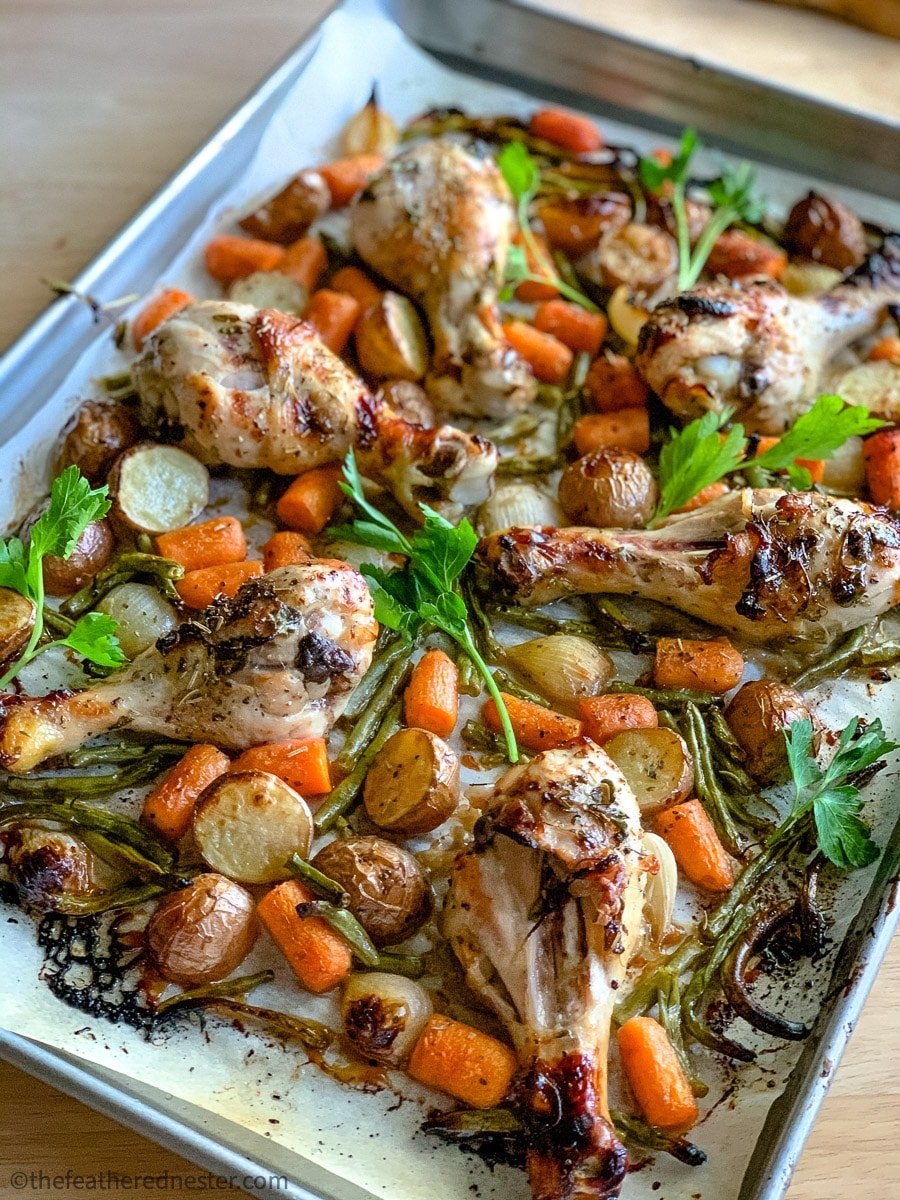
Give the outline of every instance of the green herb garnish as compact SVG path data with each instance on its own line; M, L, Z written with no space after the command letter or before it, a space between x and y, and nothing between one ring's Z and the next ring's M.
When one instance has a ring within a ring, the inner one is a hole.
M34 604L34 624L25 650L0 679L0 688L8 684L37 653L44 626L44 589L42 561L48 555L69 559L81 535L90 523L105 516L110 507L107 487L93 488L73 464L60 474L52 484L49 505L32 527L27 548L19 538L0 539L0 586L8 588L29 599ZM104 614L92 612L83 616L65 636L44 646L64 645L100 667L113 668L125 662L126 658L115 637L116 623Z
M497 684L475 644L470 628L467 608L460 592L459 580L475 549L478 539L470 523L464 518L456 527L428 506L420 505L425 518L423 527L408 537L388 518L366 499L352 449L345 460L343 491L366 516L334 531L337 537L380 551L400 555L408 559L405 567L389 571L370 564L363 564L360 569L367 580L373 597L375 617L381 623L412 638L422 625L431 625L442 630L460 646L476 667L496 705L504 733L510 762L518 762L518 751L510 720Z

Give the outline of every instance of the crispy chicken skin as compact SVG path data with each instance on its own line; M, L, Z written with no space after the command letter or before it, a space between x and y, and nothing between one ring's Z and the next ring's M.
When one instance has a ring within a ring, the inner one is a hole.
M900 602L900 523L888 513L859 502L810 493L788 494L775 489L733 491L693 512L671 517L655 530L622 531L585 528L515 528L483 538L476 555L496 583L521 604L534 607L568 595L606 592L632 595L661 602L756 643L776 643L794 640L823 643L869 622Z
M887 305L900 303L900 237L894 235L852 275L830 291L816 298L793 297L772 280L753 280L742 286L735 283L709 283L679 295L659 305L642 328L635 362L647 383L673 412L686 420L730 407L749 431L764 434L781 434L808 408L817 393L824 368L838 351L876 328Z
M391 160L358 197L351 213L353 242L361 257L387 281L419 302L425 311L434 341L434 360L428 386L435 402L445 411L480 416L500 416L527 407L537 391L530 369L505 343L497 312L498 293L502 284L510 239L516 227L512 198L494 161L446 137L420 142Z
M378 629L368 588L361 574L344 563L317 559L309 564L281 568L244 585L234 599L222 598L169 633L114 676L80 692L52 694L39 700L4 696L0 705L0 767L22 773L50 757L71 751L87 739L117 726L236 750L275 740L326 735L369 666Z
M223 301L205 301L184 308L154 333L132 369L140 399L143 423L171 436L206 464L268 469L280 474L294 474L341 461L353 446L363 472L389 488L412 515L419 515L418 500L428 502L452 519L490 495L498 455L490 442L446 425L430 429L410 424L374 397L347 365L324 345L310 325L286 313Z
M515 1101L529 1129L527 1164L534 1200L569 1200L618 1196L629 1160L610 1123L607 1095L607 1058L613 1002L642 935L643 894L648 864L641 851L640 813L636 799L621 773L603 749L590 743L545 752L507 771L497 783L491 805L477 828L474 848L456 861L445 911L444 929L473 989L498 1014L513 1039L522 1068Z

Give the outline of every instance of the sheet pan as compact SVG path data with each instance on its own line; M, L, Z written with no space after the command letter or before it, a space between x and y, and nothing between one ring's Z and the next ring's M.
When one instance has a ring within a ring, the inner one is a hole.
M734 119L730 125L710 99L716 88L755 93L759 85L505 3L434 5L406 0L391 4L354 0L336 13L345 31L390 9L409 34L469 76L498 76L488 61L499 62L505 82L537 95L557 96L610 118L622 117L624 104L640 113L640 125L667 128L690 119L719 141L772 163L789 158L790 135L803 127L808 103L767 88L765 110L793 111L792 122L782 115L775 135L762 126L747 132ZM11 1035L2 1035L1 1054L226 1176L286 1174L293 1188L261 1186L265 1194L359 1200L372 1192L333 1174L253 1131L103 1067L60 1054ZM330 26L315 31L79 279L78 287L109 297L149 286L227 186L241 175L279 104L304 73ZM888 887L896 871L898 830L846 938L835 968L835 982L853 981L821 1015L781 1097L771 1106L746 1175L741 1200L774 1200L783 1193L792 1166L896 922ZM75 360L97 335L85 313L71 302L61 302L41 318L0 363L0 443L23 443L22 434ZM863 161L817 150L808 139L794 150L795 163L815 162L816 174L845 183L863 180L883 196L891 193L877 154L861 153ZM815 137L853 130L851 145L884 150L883 165L900 159L900 132L859 116L825 109L806 130ZM848 197L875 219L892 220L890 203L848 192ZM428 1143L429 1179L445 1160L439 1149ZM692 1175L689 1190L711 1196L710 1179ZM43 433L50 438L59 424L51 413ZM6 456L0 478L11 483ZM777 191L779 171L768 174ZM784 175L784 186L798 187Z

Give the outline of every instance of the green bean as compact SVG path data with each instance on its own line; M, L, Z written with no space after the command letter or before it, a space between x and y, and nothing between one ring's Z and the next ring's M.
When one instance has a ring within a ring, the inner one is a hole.
M374 968L380 965L378 952L362 925L349 910L324 900L314 900L296 905L298 917L318 916L340 935L349 945L353 954L363 965Z
M473 638L480 654L488 662L495 662L504 660L505 653L494 633L491 623L486 614L472 572L465 572L462 582L462 593L469 615L469 622Z
M74 801L59 803L44 801L0 800L0 827L32 821L49 821L76 832L82 829L94 831L103 835L114 844L137 852L158 870L171 872L175 863L174 853L153 835L135 822L102 809L92 808Z
M214 996L207 999L201 997L178 1006L179 997L175 997L171 1006L166 1012L167 1016L196 1009L205 1010L232 1020L256 1021L270 1033L287 1040L296 1040L309 1049L322 1052L331 1045L335 1038L334 1032L322 1023L271 1009L247 1004L235 999Z
M110 398L119 401L137 397L130 370L119 374L102 377L97 381Z
M703 1165L707 1159L705 1152L682 1136L675 1136L648 1125L636 1117L615 1110L610 1113L616 1133L622 1140L654 1151L668 1153L684 1164L695 1167Z
M43 774L23 776L0 773L0 787L12 796L28 796L54 793L62 797L86 797L92 799L101 799L125 788L140 786L156 776L172 754L156 753L150 748L142 759L123 766L118 770L101 774L87 775L47 775Z
M391 662L370 702L349 734L336 761L338 768L343 771L351 771L360 755L375 736L387 712L401 688L407 675L411 669L408 650L407 653Z
M150 745L143 743L134 743L123 740L118 742L83 746L71 751L67 757L70 766L77 767L96 765L117 765L144 760L149 752L160 757L183 755L189 748L189 743L163 742Z
M741 856L743 848L740 836L732 818L727 798L719 786L712 764L702 719L696 706L689 703L685 705L684 719L679 722L681 732L687 744L694 764L696 793L709 812L717 832L729 852L737 857Z
M640 695L650 699L657 707L681 709L687 704L692 704L699 708L704 709L720 703L720 697L709 693L685 689L680 690L645 687L619 680L614 680L606 688L608 692Z
M400 727L401 703L398 699L386 714L379 729L359 758L352 771L330 794L317 811L314 819L317 832L322 833L331 828L354 804L373 760L392 734Z
M401 954L388 951L378 951L378 961L374 969L401 975L411 978L418 978L425 974L426 968L425 960L419 956Z
M680 987L677 975L670 972L663 986L658 989L657 1004L661 1023L665 1029L695 1096L703 1098L710 1089L694 1072L690 1057L683 1043Z
M74 629L75 622L71 620L56 610L45 605L43 609L43 619L45 627L53 633L64 638Z
M567 387L559 403L557 414L556 443L557 451L561 452L570 442L575 423L582 414L583 409L582 392L590 363L590 355L585 352L580 352L574 359Z
M816 662L807 667L790 681L793 687L799 690L811 688L824 679L835 676L853 664L863 648L871 631L871 627L864 626L857 629L837 647L833 649Z
M455 658L458 671L458 689L461 694L476 697L480 695L483 689L483 681L476 665L462 647L456 649Z
M349 894L335 881L306 861L299 854L295 854L286 862L286 868L299 879L319 898L330 901L341 908L348 908L350 900Z
M540 421L536 415L527 413L520 413L500 424L484 430L482 435L495 444L502 444L513 441L518 441L535 433L539 427Z
M493 673L495 681L501 690L526 702L548 709L550 706L547 701L537 693L530 690L521 684L507 672L497 667Z
M267 969L260 972L186 990L158 1003L155 1007L155 1016L177 1009L195 1007L198 1001L205 1002L215 999L242 997L257 987L270 982L274 979L274 971Z
M78 618L95 607L98 602L116 586L147 575L168 599L178 602L180 598L173 581L184 576L184 569L178 562L152 554L137 552L127 552L120 555L97 575L91 583L67 599L61 606L61 612L66 616Z
M171 881L158 880L153 882L130 883L105 892L93 895L80 895L72 893L59 893L48 898L47 906L52 911L60 914L72 916L83 916L134 907L164 894L176 885Z
M342 724L358 717L369 702L389 669L397 661L409 656L411 647L407 640L391 632L389 637L384 638L382 646L376 648L371 665L360 683L351 696L343 712L341 719Z
M549 635L561 632L584 637L596 641L597 629L591 622L574 618L558 618L530 609L526 609L500 604L491 604L487 610L494 616L526 629Z
M455 1134L464 1136L481 1136L493 1134L525 1134L525 1125L512 1109L500 1108L491 1109L464 1109L432 1115L422 1126L426 1131L451 1135Z
M862 648L859 655L862 666L884 665L895 662L900 656L900 641L888 641L879 644Z

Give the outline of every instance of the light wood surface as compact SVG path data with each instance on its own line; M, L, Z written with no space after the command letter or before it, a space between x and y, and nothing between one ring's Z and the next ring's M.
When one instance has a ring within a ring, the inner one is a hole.
M3 0L0 48L0 255L0 346L6 345L48 300L40 277L72 278L217 123L287 51L327 5L321 0L190 0ZM813 93L900 118L898 47L882 38L806 13L734 0L631 0L626 6L602 0L543 0L544 6L565 9L629 33L758 73ZM895 942L810 1138L789 1193L789 1200L824 1200L845 1195L867 1200L896 1200L900 1175L900 1008L900 944ZM38 1187L12 1188L12 1170L92 1173L197 1175L197 1168L12 1068L0 1063L0 1198L46 1194ZM159 1188L130 1187L131 1195L159 1194Z

